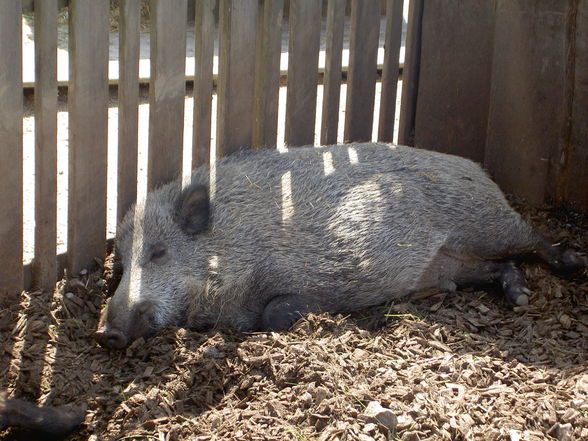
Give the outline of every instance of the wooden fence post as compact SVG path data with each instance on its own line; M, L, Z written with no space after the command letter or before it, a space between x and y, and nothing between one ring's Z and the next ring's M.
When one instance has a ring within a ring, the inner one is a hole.
M402 77L403 82L399 124L398 144L409 145L414 144L414 131L417 103L419 71L420 67L420 60L422 20L424 4L424 0L410 0L407 34L405 46L405 59Z
M215 31L214 12L215 0L196 0L195 9L195 74L193 90L194 96L192 158L192 169L210 162L212 104L213 82L213 70Z
M186 33L187 25L187 0L164 1L160 0L151 0L151 62L149 104L150 102L149 125L148 186L149 191L178 177L182 170L185 84Z
M259 21L257 37L255 88L255 103L253 137L253 147L275 147L277 142L278 108L278 103L280 80L280 60L282 45L283 0L264 0L263 6L259 12Z
M68 245L68 268L70 276L93 264L93 257L103 258L105 251L106 227L106 199L107 181L106 177L107 155L107 109L109 92L108 87L108 64L109 2L90 0L72 0L70 4L69 71L70 76L68 97L69 115L69 176Z
M396 110L397 93L399 74L399 57L402 33L403 15L404 0L387 0L386 18L385 49L384 63L381 80L382 84L380 104L380 112L378 124L378 142L392 142L394 134Z
M57 19L58 9L57 0L35 0L35 7L35 162L35 247L33 269L34 285L39 288L53 288L57 278L56 244L57 240Z
M320 41L322 2L315 0L291 0L289 15L290 30L288 62L288 74L285 132L285 142L287 146L299 146L313 144L316 113L318 69L318 61Z
M350 53L347 92L344 138L345 142L358 141L371 141L372 136L375 90L375 86L377 75L377 52L379 39L380 17L380 5L379 0L352 0L350 39Z
M119 27L120 31L119 46L119 74L118 97L119 102L118 127L118 155L117 204L117 221L121 222L129 207L136 201L137 191L138 155L138 113L139 91L139 54L140 0L122 0L120 4L120 20Z
M5 303L23 288L23 196L22 192L23 178L23 143L22 139L23 131L22 121L23 111L22 70L22 47L21 0L7 0L2 3L2 12L0 16L0 73L0 145L0 204L2 208L0 216L0 287L1 303Z
M345 0L329 0L327 11L325 71L323 85L323 102L321 124L321 139L320 141L322 145L335 144L337 141L339 118L340 92L342 79L342 52L344 32L345 14Z
M220 0L219 32L220 50L218 92L217 121L217 141L216 154L220 157L251 146L253 129L254 93L255 54L256 42L256 32L258 0Z

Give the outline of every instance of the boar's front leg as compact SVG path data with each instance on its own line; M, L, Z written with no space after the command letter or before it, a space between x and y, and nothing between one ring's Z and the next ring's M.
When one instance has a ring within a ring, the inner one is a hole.
M508 302L515 306L523 306L528 305L530 291L527 287L527 282L522 273L512 262L484 262L476 266L470 267L466 266L457 276L455 280L458 286L477 284L482 284L492 282L499 283Z
M530 291L527 287L527 282L519 268L518 268L511 262L507 263L497 263L491 266L491 277L501 285L503 292L509 303L518 306L523 306L528 305Z
M271 299L265 307L262 314L262 324L263 330L283 331L289 329L295 321L309 313L318 313L324 311L316 298L316 297L301 295L281 295Z
M79 406L75 406L39 407L29 402L18 399L11 399L7 398L7 393L4 391L0 393L0 430L9 426L16 426L35 431L43 432L55 436L64 436L73 430L83 422L86 409L85 405Z

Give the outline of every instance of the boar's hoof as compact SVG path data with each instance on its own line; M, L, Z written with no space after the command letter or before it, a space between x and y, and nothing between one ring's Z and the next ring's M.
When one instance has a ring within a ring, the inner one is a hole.
M519 291L517 292L512 292L510 295L514 302L517 306L527 306L529 303L529 296L527 295L532 294L530 290L524 287L520 288L520 287L512 291Z
M498 264L497 266L499 269L497 277L498 281L501 283L505 296L509 303L515 306L525 306L529 304L529 296L532 292L526 287L527 283L521 271L512 263Z
M109 349L121 349L127 346L128 340L123 334L123 333L115 329L105 329L103 328L94 333L94 337L97 342L102 346Z
M308 296L298 295L283 295L274 298L268 303L264 309L262 316L262 326L264 330L281 331L289 329L294 322L307 314L312 312L316 313L321 312L321 307L316 299Z

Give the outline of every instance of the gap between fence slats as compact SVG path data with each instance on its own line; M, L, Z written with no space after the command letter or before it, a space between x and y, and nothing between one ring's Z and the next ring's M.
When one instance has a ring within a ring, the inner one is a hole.
M117 209L117 219L119 223L128 209L136 200L137 192L138 146L138 114L139 92L139 68L140 42L139 38L140 22L140 0L122 0L120 5L119 72L118 99L119 110L118 117Z
M0 217L0 295L0 303L8 302L23 289L23 200L22 196L23 174L23 139L22 117L23 113L22 71L22 47L21 0L7 0L2 3L2 12L0 16L0 59L2 63L0 70L0 138L2 142L0 146L0 206L2 210Z
M314 0L291 0L289 14L289 28L290 32L289 41L287 92L285 132L285 143L289 146L300 146L313 144L316 113L317 94L318 60L320 44L321 17L322 13L322 2Z
M375 87L377 76L377 53L379 38L380 16L380 0L352 0L351 13L350 46L350 53L345 120L344 142L357 141L370 141L372 137L373 120L375 93Z
M275 147L277 143L277 133L280 75L280 58L281 54L283 9L284 0L264 0L263 5L259 12L259 21L256 48L255 99L253 136L252 145L256 147L264 146Z
M386 9L386 16L385 51L381 82L382 86L380 102L380 112L378 124L378 142L393 142L395 119L399 65L399 57L402 33L403 13L404 0L387 0Z
M323 101L320 142L324 145L335 144L337 140L339 117L340 93L342 78L342 51L344 34L345 16L345 0L329 0L327 11L326 48L323 96Z
M148 189L151 190L179 176L182 169L184 113L186 43L187 19L187 0L175 0L172 8L168 2L151 0L151 79L149 95L149 134L148 169Z
M211 132L212 97L213 89L213 67L215 32L214 9L216 0L196 0L195 9L195 73L193 90L194 94L192 156L192 169L204 164L208 164L210 160Z
M398 143L404 145L412 145L414 142L414 133L418 87L418 79L419 73L421 45L420 45L424 0L411 0L409 8L407 34L405 46L405 60L402 77L403 81L399 123Z
M68 95L69 117L69 153L68 268L70 276L93 264L94 257L103 258L105 251L106 221L107 161L107 136L109 3L90 0L76 0L70 3L69 18L70 22L69 49L70 79Z
M35 79L36 83L34 97L35 127L35 247L33 265L34 286L38 288L48 288L53 287L57 279L56 243L57 239L57 19L58 9L57 0L35 0Z
M217 145L216 154L220 157L250 146L252 141L253 126L255 61L256 29L258 14L258 0L221 0L219 29L220 49L218 94L217 129Z

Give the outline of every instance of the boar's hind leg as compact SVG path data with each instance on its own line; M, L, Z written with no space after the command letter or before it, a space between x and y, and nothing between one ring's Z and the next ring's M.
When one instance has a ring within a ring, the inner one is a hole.
M540 238L536 251L537 255L542 259L556 272L568 274L577 272L588 266L588 258L582 256L576 252L571 250L565 250L558 246L553 244L544 238Z
M527 287L527 282L520 270L511 262L502 263L500 262L486 262L474 270L470 268L456 278L457 285L466 285L470 284L494 282L499 283L508 302L513 305L518 306L523 306L528 304L530 291Z
M310 296L298 295L282 295L272 298L265 307L262 314L262 326L264 330L280 331L289 329L294 322L309 313L317 313L323 311L316 298Z

